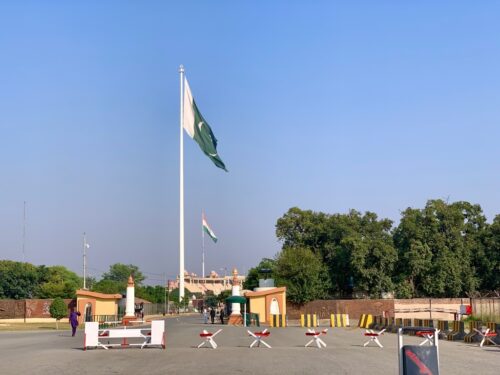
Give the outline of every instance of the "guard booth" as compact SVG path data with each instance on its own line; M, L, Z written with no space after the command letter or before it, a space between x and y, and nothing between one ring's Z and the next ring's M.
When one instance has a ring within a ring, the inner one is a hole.
M438 329L429 327L406 327L398 329L398 345L399 375L418 375L422 374L431 375L439 375L439 344ZM430 346L414 345L403 345L403 332L413 332L418 335L421 333L427 333L425 337L429 338L431 332L434 339L430 339Z

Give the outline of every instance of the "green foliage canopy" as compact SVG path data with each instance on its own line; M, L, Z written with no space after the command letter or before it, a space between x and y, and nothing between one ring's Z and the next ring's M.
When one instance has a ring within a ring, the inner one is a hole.
M66 304L62 298L58 297L54 299L49 308L50 316L55 319L58 320L62 319L68 315L68 308Z
M39 276L39 280L40 284L37 290L37 296L40 298L74 298L75 292L81 284L81 278L73 272L62 266L55 266L49 267L41 266L38 268Z
M135 284L135 286L141 286L143 281L146 280L144 276L137 266L131 264L127 265L119 263L117 263L110 266L109 271L103 274L102 277L103 280L110 280L126 284L130 275L133 275Z
M24 263L5 260L0 260L0 298L13 299L19 299L32 298L36 297L36 290L40 279L40 275L36 266L28 263Z
M249 269L247 275L243 284L243 288L249 290L253 290L259 286L259 279L263 277L261 277L261 270L266 269L271 270L271 275L274 270L275 264L275 259L263 258L259 264L255 267Z
M316 299L320 299L326 297L329 287L329 280L326 266L322 262L319 257L310 250L302 247L292 247L283 249L276 259L275 272L275 278L278 285L282 285L287 287L287 297L290 301L301 304Z

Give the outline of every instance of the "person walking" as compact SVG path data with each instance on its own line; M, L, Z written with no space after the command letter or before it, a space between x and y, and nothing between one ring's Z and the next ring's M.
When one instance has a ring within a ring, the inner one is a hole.
M224 312L224 308L221 308L220 313L220 318L221 324L224 324L224 316L225 316Z
M206 308L203 308L203 323L206 324L208 323L208 313Z
M211 308L210 313L211 323L214 324L215 322L215 320L216 312L214 308Z
M72 328L72 337L74 337L76 333L77 328L79 324L78 319L79 316L81 315L80 312L75 312L74 310L70 313L69 320L70 324Z

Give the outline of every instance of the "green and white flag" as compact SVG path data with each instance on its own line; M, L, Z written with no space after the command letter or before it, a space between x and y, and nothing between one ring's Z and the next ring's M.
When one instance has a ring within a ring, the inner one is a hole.
M205 233L207 233L214 242L217 242L218 239L213 231L210 227L207 222L204 214L202 214L202 226Z
M185 79L184 84L183 120L183 127L189 136L197 142L201 149L212 161L216 166L226 171L227 172L225 165L217 153L217 141L210 127L201 114L198 109L192 95L187 79Z

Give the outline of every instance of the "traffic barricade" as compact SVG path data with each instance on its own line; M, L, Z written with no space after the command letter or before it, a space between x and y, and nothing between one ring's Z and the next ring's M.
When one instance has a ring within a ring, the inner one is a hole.
M279 315L277 314L272 314L271 317L270 322L270 326L273 327L285 327L287 326L286 321L286 315L284 314Z
M213 349L217 349L217 345L215 341L214 342L214 337L222 331L222 329L219 329L219 330L213 333L206 331L208 330L204 330L198 335L205 340L196 347L200 348L206 344L210 345Z
M315 314L301 314L301 327L316 327L320 324L318 324L317 315Z
M373 321L373 315L369 314L362 314L360 318L359 317L358 327L361 328L369 328Z
M383 346L380 342L378 338L385 333L385 329L383 329L380 331L375 331L371 329L367 329L364 334L364 336L369 337L369 340L362 345L365 347L371 343L373 342L381 348L383 348Z
M349 315L347 314L331 314L330 319L330 327L348 327L350 326L349 321Z
M468 324L469 331L464 337L464 342L469 343L482 341L479 335L478 334L478 330L480 330L482 326L482 322L478 321L469 321Z
M312 338L309 342L305 344L305 347L307 347L314 342L316 344L317 348L321 349L321 347L325 347L326 349L326 343L319 337L322 335L326 335L328 330L329 329L325 329L321 331L317 331L313 329L308 329L308 331L304 334L307 336Z
M439 338L439 329L435 329L431 327L428 328L430 329L424 329L417 331L416 332L416 336L421 337L423 337L425 340L420 343L419 346L423 346L427 343L430 345L434 345L434 340L440 339Z
M496 333L497 328L497 324L494 322L489 322L486 327L485 331L484 331L477 329L476 330L478 334L481 338L480 347L483 347L484 344L497 346L500 344L497 344L494 340L498 335L497 331Z
M452 329L450 333L448 333L447 338L448 341L463 340L463 339L465 335L464 326L464 322L462 321L453 321L452 325Z
M391 332L393 333L397 333L399 328L402 328L403 326L403 319L401 318L396 318L393 326Z
M255 345L259 348L261 343L268 348L272 347L264 341L263 338L265 337L267 338L270 334L270 332L266 329L262 330L264 331L252 332L249 330L247 330L248 334L254 338L255 340L251 343L250 348L251 348Z
M437 328L438 328L440 332L439 337L441 339L445 339L447 336L451 331L449 328L449 322L447 321L438 320L437 324Z

